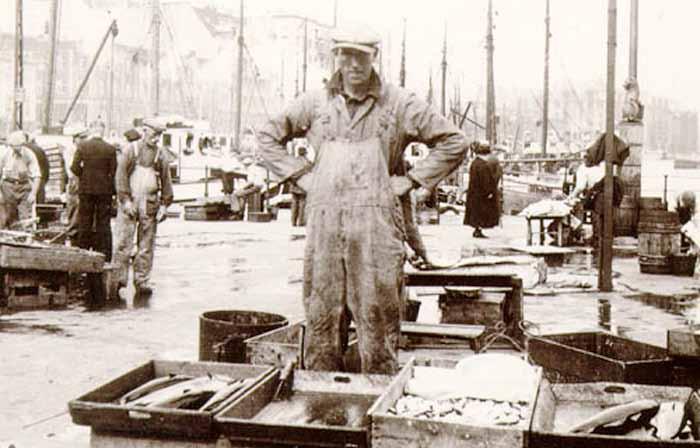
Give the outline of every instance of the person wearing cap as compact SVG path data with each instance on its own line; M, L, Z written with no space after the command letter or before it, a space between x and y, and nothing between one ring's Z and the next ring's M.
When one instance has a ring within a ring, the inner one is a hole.
M159 136L166 129L154 122L143 120L142 138L131 142L125 147L119 159L116 176L116 186L119 205L117 215L118 240L115 252L115 259L120 287L126 287L128 282L128 274L134 242L134 236L138 234L136 252L133 264L133 280L137 295L141 297L149 296L153 289L150 280L153 262L157 225L165 219L167 208L173 201L173 191L169 166L171 161L168 151L159 145Z
M482 231L483 228L491 228L499 224L498 184L497 171L491 166L492 162L489 162L491 150L488 144L479 144L474 148L475 158L470 164L468 189L463 224L474 227L473 238L486 238Z
M405 259L404 236L405 230L401 202L409 200L409 191L418 187L421 199L462 162L466 145L464 136L456 127L416 95L382 81L374 67L379 49L379 39L365 26L352 30L339 30L333 38L333 50L338 70L321 90L306 93L298 97L280 114L268 122L258 133L260 150L272 173L284 181L292 180L307 193L307 231L304 264L303 300L307 322L305 342L305 363L311 370L343 370L343 347L350 319L354 320L358 333L362 373L394 373L397 368L397 352L403 303L402 288ZM315 161L310 168L286 151L285 144L296 137L305 137L316 151ZM413 141L426 143L433 150L427 158L406 173L403 161L404 148Z
M79 143L71 163L71 171L78 179L78 193L79 197L78 214L78 247L85 249L91 249L103 253L107 262L112 260L112 234L110 225L112 198L115 193L114 183L117 161L116 157L117 149L103 139L105 128L98 122L93 122L89 138Z
M27 146L34 154L38 164L40 172L40 179L37 192L36 203L40 204L45 202L45 187L49 179L50 171L50 165L43 148L40 147L36 140L35 136L32 134L27 134Z
M251 210L251 207L260 207L262 198L260 194L266 186L267 180L267 170L255 161L255 158L251 155L244 155L241 160L246 176L246 184L231 196L231 206L234 213L244 214L247 208L248 213L252 211L263 211L261 210ZM259 204L254 204L257 197Z
M73 162L78 145L88 137L88 129L78 129L73 132L72 144L63 149L63 156L64 174L66 181L64 184L65 192L65 196L64 201L66 205L66 215L68 224L66 230L66 235L73 246L78 246L78 217L79 195L79 181L78 177L74 175L70 168Z
M5 210L4 218L0 224L0 228L9 228L18 221L25 221L33 218L33 207L36 201L41 175L37 160L33 153L27 146L26 134L21 129L11 133L7 139L7 144L11 149L0 154L0 189Z
M306 222L306 216L305 212L306 204L306 192L292 182L290 188L292 196L291 211L291 220L292 226L299 227L305 226ZM297 148L297 157L306 165L310 165L310 162L307 157L307 148L302 145Z

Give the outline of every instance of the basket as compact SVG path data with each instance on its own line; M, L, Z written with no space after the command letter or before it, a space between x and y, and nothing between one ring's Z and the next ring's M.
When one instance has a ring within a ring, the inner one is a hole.
M669 257L671 265L671 271L673 275L682 276L688 276L692 277L694 275L695 267L697 259L697 255L674 254Z

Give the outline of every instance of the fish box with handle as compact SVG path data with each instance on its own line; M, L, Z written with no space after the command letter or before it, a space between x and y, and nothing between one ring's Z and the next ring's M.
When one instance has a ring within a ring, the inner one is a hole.
M628 448L699 447L700 441L670 439L678 432L685 417L686 404L698 403L691 388L604 382L565 384L550 384L545 380L538 394L527 444L528 448L547 448L556 447L579 448Z
M213 437L213 414L227 404L276 371L273 367L241 364L202 362L187 362L152 360L120 376L76 399L69 402L69 410L74 424L91 426L93 430L144 435L173 436L191 438L200 438ZM122 404L122 398L155 379L163 379L173 375L199 377L219 375L238 380L247 380L244 386L234 391L219 404L206 411L168 408L157 406L153 407L140 405L135 401Z
M475 412L456 409L445 409L449 407L456 407L460 399L441 399L420 415L409 415L398 409L400 402L410 396L409 382L415 378L424 377L428 383L435 384L439 382L440 371L453 370L418 366L412 361L406 364L383 395L378 399L370 410L372 448L467 447L480 447L503 448L524 447L527 432L531 424L533 407L539 385L542 380L541 368L533 367L535 381L516 394L525 398L518 401L522 413L518 423L485 424L483 418L478 418L511 404L506 401L474 398L470 400ZM470 422L468 415L473 415L474 419ZM509 386L496 384L496 388ZM424 400L419 406L426 406Z

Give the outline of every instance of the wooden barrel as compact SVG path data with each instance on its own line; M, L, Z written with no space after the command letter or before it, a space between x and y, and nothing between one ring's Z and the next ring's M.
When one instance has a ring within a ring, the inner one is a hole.
M637 236L638 216L639 209L633 197L630 197L625 195L619 207L614 208L614 236Z
M677 213L654 209L641 209L639 214L638 239L638 255L641 273L666 274L671 273L670 255L680 252L680 225Z
M639 197L639 208L649 210L660 210L664 209L662 199L658 197Z

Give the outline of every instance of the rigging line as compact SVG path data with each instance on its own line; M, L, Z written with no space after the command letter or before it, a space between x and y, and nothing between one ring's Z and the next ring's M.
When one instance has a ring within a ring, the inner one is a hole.
M258 80L260 71L247 45L246 46L244 42L244 49L250 61L252 67L254 71L253 76L256 89L260 97L264 113L269 120L270 116L268 112L266 107L265 100L261 92Z
M560 141L564 141L561 135L557 129L553 124L551 119L548 116L547 122L548 120L548 124L557 135ZM540 110L541 113L542 110L542 105L534 91L531 90L531 93L537 105Z

